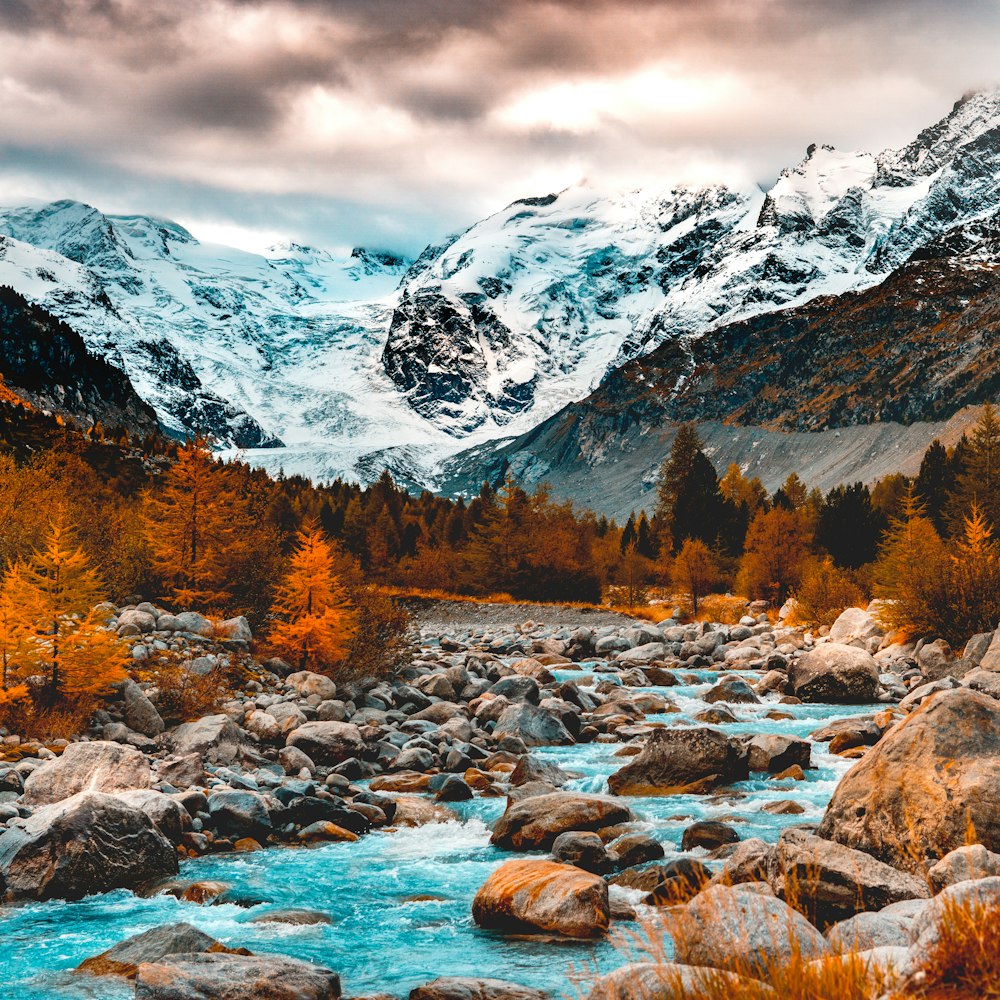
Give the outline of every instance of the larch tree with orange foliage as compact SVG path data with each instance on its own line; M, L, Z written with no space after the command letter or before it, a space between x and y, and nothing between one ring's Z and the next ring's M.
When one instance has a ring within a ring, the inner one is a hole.
M809 557L813 534L806 511L802 509L790 510L777 505L773 510L758 513L751 523L747 533L744 554L741 558L737 586L740 591L755 599L768 599L777 607L787 601L790 591L799 585Z
M224 606L230 597L226 570L240 545L239 528L246 523L246 508L233 485L231 471L214 460L204 438L196 438L181 448L162 480L145 498L145 532L152 556L153 570L163 582L167 597L184 609Z
M298 533L296 546L290 557L288 570L278 590L273 607L275 622L270 634L271 645L277 653L292 660L302 669L316 668L329 669L344 658L357 629L357 615L336 573L335 554L317 521L311 521Z
M676 589L689 595L693 606L692 613L697 616L699 608L699 602L719 576L718 560L710 548L702 540L687 538L672 563L672 583Z
M28 689L20 680L29 653L28 638L30 616L25 614L25 595L23 589L23 569L18 562L9 568L0 584L0 708L20 701L28 695Z
M103 586L62 515L54 518L45 546L18 570L16 585L10 587L10 618L19 632L21 675L41 675L44 679L43 699L51 706L64 699L79 703L107 692L112 684L125 678L125 651L116 635L105 627L108 615L95 606L103 599Z

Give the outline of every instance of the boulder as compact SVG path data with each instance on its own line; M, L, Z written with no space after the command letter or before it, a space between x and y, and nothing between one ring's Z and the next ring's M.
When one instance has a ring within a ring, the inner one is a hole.
M212 623L202 615L196 612L187 611L174 616L178 630L209 638L213 637L214 631Z
M560 787L572 779L572 775L556 765L539 759L530 755L523 755L509 776L509 784L515 787L538 781L544 782L555 787Z
M795 765L807 770L811 766L811 744L805 740L795 737L776 734L761 734L751 737L745 744L750 771L766 771L775 775Z
M556 792L529 798L509 805L494 827L491 843L502 849L523 851L550 850L556 838L562 833L570 831L597 831L633 820L632 812L623 804L612 797L566 792Z
M199 753L189 753L183 756L165 758L160 762L156 775L158 781L168 783L181 791L196 785L203 785L205 781L204 761Z
M842 612L830 628L829 638L832 643L839 643L846 644L856 640L864 641L873 638L881 638L884 634L884 630L875 619L867 610L859 608L849 608Z
M409 1000L549 1000L549 995L542 991L499 980L450 977L440 977L416 988L409 993Z
M514 860L501 865L479 890L473 902L472 914L477 924L486 928L515 932L542 932L576 938L589 938L602 935L608 931L610 916L607 883L600 877L571 866L536 860Z
M153 614L135 608L122 611L118 616L118 627L131 626L137 631L131 634L145 634L153 631L157 626L157 619Z
M831 950L820 932L800 914L772 895L761 892L751 884L731 887L717 885L706 889L689 902L677 916L677 932L672 934L675 944L675 959L681 964L725 969L740 974L754 976L761 974L772 963L785 963L796 954L807 960L824 956Z
M315 695L321 700L330 700L336 698L337 689L335 683L330 677L306 670L293 673L286 678L286 682L303 698Z
M864 704L876 701L879 688L879 672L874 658L862 648L836 643L823 643L800 658L792 660L789 666L789 680L793 694L805 702Z
M597 979L586 1000L690 1000L697 997L714 997L726 994L745 1000L778 1000L775 991L762 983L721 970L667 963L648 962L627 965Z
M61 898L73 900L118 888L134 889L178 872L178 861L174 848L143 811L128 806L115 797L98 792L83 792L35 811L31 817L8 827L0 837L0 882L6 900Z
M111 793L150 787L151 779L149 763L144 755L133 747L112 742L95 741L69 744L60 757L46 762L32 772L24 783L24 803L33 807L58 802L86 790Z
M898 724L850 770L837 787L818 832L823 837L865 852L893 866L919 874L927 861L933 862L966 843L970 829L978 842L991 851L1000 852L1000 703L986 695L964 688L939 693Z
M936 894L951 885L964 881L1000 876L1000 854L992 853L980 844L962 846L952 851L930 868L927 876L932 889Z
M215 939L187 923L179 923L157 927L129 938L98 955L87 959L78 966L78 971L97 976L117 976L134 979L141 963L156 962L170 955L228 952L227 948Z
M657 729L650 736L640 754L608 779L611 792L620 795L660 795L707 790L717 784L726 784L745 779L749 773L745 757L739 744L715 730L706 728Z
M287 745L296 747L309 756L315 763L325 766L334 766L362 754L366 745L357 726L351 723L331 721L316 721L306 723L291 732L287 738Z
M712 851L724 845L737 843L740 839L735 829L727 824L717 821L699 821L686 828L682 836L681 850L685 852L700 848Z
M216 764L231 764L237 759L246 742L245 734L225 713L203 717L197 720L179 725L168 735L176 755L181 756L197 753L210 762Z
M263 796L256 792L242 789L224 789L212 792L208 797L208 810L214 824L222 834L237 837L250 836L261 840L272 828L270 816Z
M987 671L1000 671L1000 628L992 636L990 643L982 657L979 663L980 668Z
M757 704L761 701L747 682L741 678L727 677L721 680L702 696L702 700L710 705L721 702L731 704Z
M825 925L867 910L878 910L902 900L927 898L931 895L925 880L881 862L867 854L820 838L803 830L790 829L783 832L768 859L768 881L778 897L794 901L799 908L805 910L815 922Z
M158 830L173 844L179 844L186 828L190 823L189 814L179 801L171 796L152 789L139 789L115 794L117 798L132 808L140 809L151 819Z
M140 964L135 983L135 1000L339 1000L341 993L339 976L330 970L314 964L278 955L251 955L209 953L167 956L159 962Z
M121 686L121 691L124 701L124 716L125 724L132 730L148 737L155 737L164 731L164 723L157 710L140 686L134 680L126 679Z
M248 622L244 616L238 616L236 617L219 622L217 629L219 635L227 639L239 642L250 643L253 638L252 631Z
M878 947L909 947L911 941L908 921L886 913L863 911L847 919L832 925L826 932L826 938L833 948L848 951L865 951Z
M606 874L611 868L611 862L603 842L598 834L591 832L568 831L559 835L552 844L552 854L555 860L561 863L568 864L596 874Z
M506 708L500 716L493 733L494 737L498 740L504 736L520 738L526 746L569 745L575 742L572 736L557 716L527 702L514 704Z

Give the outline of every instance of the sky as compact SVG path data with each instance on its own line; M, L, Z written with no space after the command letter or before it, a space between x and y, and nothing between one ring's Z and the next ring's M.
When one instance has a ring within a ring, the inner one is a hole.
M199 237L256 249L283 238L331 248L362 245L411 253L525 196L548 193L581 182L612 190L719 179L771 183L782 168L798 161L811 141L874 151L904 143L946 113L964 92L1000 85L1000 0L396 0L0 0L0 200L77 198L109 212L161 214L184 223Z

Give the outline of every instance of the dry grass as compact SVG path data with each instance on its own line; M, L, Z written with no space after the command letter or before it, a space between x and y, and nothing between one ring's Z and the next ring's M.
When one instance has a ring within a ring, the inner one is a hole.
M747 613L748 602L747 598L740 596L717 594L707 596L699 601L698 620L731 625L738 624L740 619Z
M895 994L897 998L914 996L937 1000L1000 1000L1000 948L997 941L997 933L1000 926L1000 904L989 905L982 902L946 900L943 906L936 940L928 950L926 959L909 992Z

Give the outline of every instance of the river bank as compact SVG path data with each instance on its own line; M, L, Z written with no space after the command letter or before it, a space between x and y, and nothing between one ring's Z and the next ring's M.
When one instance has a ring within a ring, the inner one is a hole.
M704 864L707 877L725 867L740 845L774 845L789 828L817 829L843 776L900 717L930 673L916 648L892 647L861 611L830 640L747 617L739 626L619 621L592 626L511 621L500 611L494 625L450 622L438 607L419 622L414 656L395 681L336 686L326 679L280 669L224 707L223 717L153 736L116 731L123 747L141 756L149 772L72 763L76 750L47 765L28 757L16 765L26 787L3 804L36 816L50 806L33 802L42 786L86 796L97 789L133 802L182 856L179 868L139 894L97 883L81 901L23 898L0 909L6 951L0 966L23 1000L133 997L136 987L127 980L72 973L78 964L138 932L183 921L230 947L312 961L339 973L345 996L402 995L439 976L501 979L559 996L571 988L570 966L588 964L605 973L626 961L599 926L584 938L512 935L513 926L476 926L472 902L494 871L514 857L548 857L594 795L620 804L635 818L597 827L602 845L597 863L561 849L604 884L611 927L632 925L681 865ZM509 805L535 800L570 811L569 826L543 838L546 847L516 853L491 842L491 831ZM688 787L664 788L663 759L649 760L658 731L693 739L706 732L718 734L734 752L732 774L706 773L704 760L675 747L668 763ZM9 838L29 820L18 814L0 839L0 861L8 887L19 884ZM638 765L644 786L611 800L608 779ZM121 788L124 772L138 788Z

